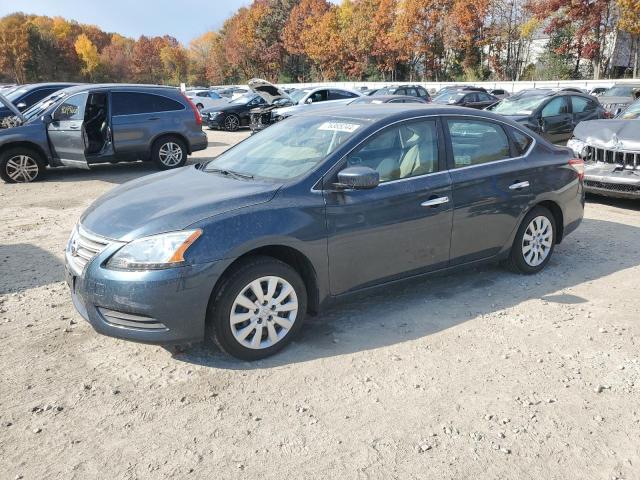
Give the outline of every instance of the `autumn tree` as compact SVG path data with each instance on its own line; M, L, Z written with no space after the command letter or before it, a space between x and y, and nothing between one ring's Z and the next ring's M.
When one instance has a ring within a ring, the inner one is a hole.
M621 30L629 33L632 38L633 44L633 78L637 78L640 67L640 0L617 0L620 16L618 25Z
M23 14L14 14L3 18L0 24L0 67L3 72L8 72L10 78L19 83L24 83L26 79L26 65L28 61L30 53L29 48L29 33L27 23L27 17Z
M99 65L99 57L97 48L87 36L83 33L76 38L75 45L75 49L78 55L81 59L84 65L81 71L90 79L92 78Z

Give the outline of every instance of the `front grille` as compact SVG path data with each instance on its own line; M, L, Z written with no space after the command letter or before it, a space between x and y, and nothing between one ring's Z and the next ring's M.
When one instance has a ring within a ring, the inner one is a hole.
M600 162L618 165L626 169L640 169L640 152L633 152L607 149L590 146L586 146L586 155L583 159L586 161Z
M88 232L79 225L72 234L67 249L67 258L70 266L76 275L81 275L85 267L92 259L106 248L112 242L107 239Z
M114 326L132 329L147 330L161 330L165 331L169 329L161 322L151 317L128 313L111 310L106 308L98 307L98 311L107 323Z
M640 185L636 185L613 183L609 183L587 180L586 179L584 183L586 187L598 189L611 191L615 192L630 193L640 193Z

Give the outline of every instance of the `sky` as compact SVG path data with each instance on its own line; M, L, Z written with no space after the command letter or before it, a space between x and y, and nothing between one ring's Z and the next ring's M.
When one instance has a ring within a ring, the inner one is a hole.
M93 24L108 32L116 32L127 36L136 38L142 35L152 36L170 34L186 45L194 38L209 30L216 30L221 27L225 19L229 17L241 6L250 4L252 0L17 0L0 0L0 17L19 10L25 13L52 16L60 16L83 23Z

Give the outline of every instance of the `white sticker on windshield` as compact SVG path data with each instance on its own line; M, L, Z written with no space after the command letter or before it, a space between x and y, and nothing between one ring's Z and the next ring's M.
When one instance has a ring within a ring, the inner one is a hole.
M343 132L352 133L361 126L357 124L344 123L340 122L324 122L317 130L336 131Z

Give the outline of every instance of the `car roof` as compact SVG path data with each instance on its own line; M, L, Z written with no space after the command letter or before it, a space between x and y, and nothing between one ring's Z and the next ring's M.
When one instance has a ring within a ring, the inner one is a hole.
M393 100L395 101L400 100L410 100L416 103L425 103L422 101L420 101L420 97L405 95L378 95L374 96L364 96L358 99L360 103L376 103L374 102L382 103L386 103Z
M168 86L135 84L113 83L105 83L103 84L83 84L69 87L65 89L65 93L72 94L79 93L84 91L108 89L111 90L128 90L126 91L134 90L147 91L152 90L165 91L177 91L177 87Z
M47 82L45 83L38 83L19 85L16 86L16 89L32 90L38 88L44 88L59 87L63 88L81 85L77 83L67 82Z

